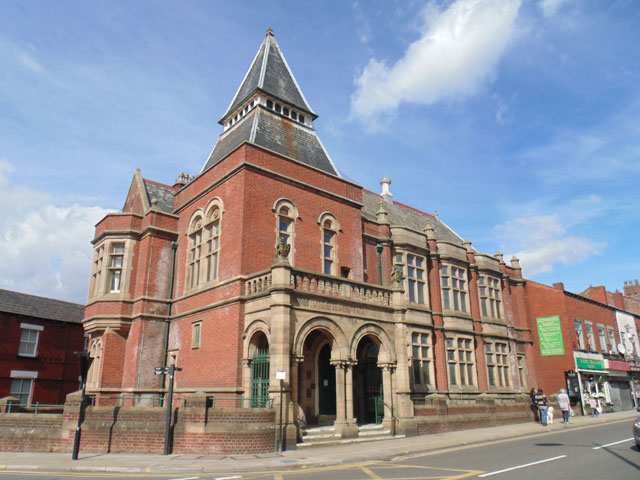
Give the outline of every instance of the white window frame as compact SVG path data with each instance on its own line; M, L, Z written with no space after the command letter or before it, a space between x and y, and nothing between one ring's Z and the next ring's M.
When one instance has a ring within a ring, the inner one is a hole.
M502 310L501 279L487 274L482 274L478 276L478 291L480 302L480 309L481 317L491 319L499 319L503 318Z
M473 337L460 335L445 338L445 343L447 363L447 372L449 384L449 388L461 389L476 388L477 384L477 376L475 360L475 347Z
M616 354L618 353L616 344L615 335L615 329L612 327L607 327L606 330L607 330L607 334L608 340L610 343L610 351Z
M124 242L119 242L111 242L109 248L109 255L107 271L108 271L108 293L119 293L123 291L124 271L124 262L126 246Z
M203 277L203 283L208 283L215 282L218 278L218 274L220 258L220 247L222 220L222 208L217 199L207 208L206 222L203 230L204 238L203 243L204 255L204 268L202 272Z
M487 368L487 379L489 388L505 389L511 387L510 369L509 366L509 346L508 342L496 340L485 341L485 353Z
M187 273L186 277L187 285L187 290L191 290L197 288L201 282L202 239L203 235L203 216L199 210L193 217L189 224L187 252Z
M29 357L33 358L37 357L39 344L39 340L40 332L44 330L44 326L40 325L31 324L25 323L21 323L20 326L21 330L21 334L18 351L18 356L23 357ZM21 352L23 344L26 345L33 345L33 352ZM31 333L35 332L35 339L23 339L25 332L31 332L27 335L31 335Z
M433 355L432 334L427 332L412 332L411 337L411 362L413 374L413 378L414 386L427 388L435 386L435 382L433 364Z
M321 241L321 270L324 275L338 275L338 234L340 227L335 217L329 213L323 213L319 218L318 223L320 227Z
M94 249L94 257L93 266L92 283L91 287L90 292L91 297L96 297L100 296L103 290L102 279L104 260L105 244L102 244Z
M576 338L578 342L578 349L581 350L585 350L585 346L584 332L582 328L582 321L574 318L574 327Z
M35 382L38 376L38 372L34 371L28 371L12 370L10 373L10 377L12 380L10 388L10 396L15 396L14 383L20 381L22 386L24 381L29 381L29 391L27 396L27 400L25 403L21 402L19 403L27 405L31 405L32 401L33 389ZM17 395L24 396L24 393L22 391Z
M470 310L469 306L467 273L467 269L451 263L443 263L440 267L440 276L442 303L443 311L453 311L468 314Z
M590 351L594 352L596 351L596 347L595 336L592 322L588 321L585 321L585 325L587 344L589 348Z

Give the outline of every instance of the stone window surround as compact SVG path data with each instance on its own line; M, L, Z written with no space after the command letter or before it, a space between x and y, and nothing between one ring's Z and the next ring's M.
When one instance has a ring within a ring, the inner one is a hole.
M286 198L280 198L273 204L272 211L275 216L275 235L274 252L276 247L278 239L281 234L281 217L290 220L286 233L290 247L290 251L287 259L292 267L295 263L295 248L296 232L295 223L299 218L298 211L293 202ZM283 214L283 208L287 209L286 213Z
M609 349L608 350L607 339L607 335L605 326L601 324L597 324L597 326L599 342L602 353L608 353Z
M502 288L503 286L501 277L490 272L483 271L478 273L477 285L481 318L484 319L500 320L504 318L502 295ZM485 294L481 294L483 287L485 290ZM492 314L495 308L495 315Z
M101 361L103 349L103 344L101 338L97 338L91 342L89 352L89 356L93 359L90 365L89 370L87 374L87 388L97 388L99 381L99 374L101 365Z
M607 326L606 330L607 332L607 336L609 343L609 350L615 354L617 353L617 348L615 338L615 331L613 327L611 327Z
M224 206L222 201L218 196L209 201L204 209L200 208L193 213L189 221L186 235L187 239L185 291L189 292L196 291L219 282L219 269L221 257L220 251L221 249L222 221L224 214ZM210 237L205 236L211 227L217 221L217 250L208 251L208 244ZM207 262L210 257L214 265L213 275L207 280Z
M89 290L89 300L100 299L104 298L109 299L122 299L128 297L128 288L131 269L131 259L133 256L133 243L129 238L117 237L108 237L94 247L94 258L91 275L91 284ZM124 245L123 253L114 255L122 258L122 266L115 267L111 267L111 260L115 246ZM115 269L120 270L120 282L118 291L110 291L111 276L109 272Z
M445 338L445 345L447 364L447 377L450 390L458 390L477 389L477 376L475 360L475 344L474 339L471 335L447 334ZM461 369L464 367L465 384L461 386ZM452 383L452 368L455 368L455 378ZM461 362L460 352L464 353L464 357ZM460 339L464 342L461 349L460 343ZM470 373L472 378L468 377Z
M425 389L428 390L435 390L435 381L433 355L433 346L432 342L433 336L432 332L415 331L411 333L411 346L410 355L412 371L413 372L412 379L415 388L419 390ZM425 376L427 377L425 382Z
M521 353L516 354L517 359L518 377L519 377L520 385L521 390L527 390L526 371L526 358L525 354Z
M448 260L444 260L440 262L440 267L439 271L442 308L443 312L460 313L470 315L469 282L468 269L466 265ZM464 289L453 287L453 279L458 280L458 286L460 281L466 282ZM459 309L455 309L455 297L454 292L458 292ZM462 277L453 275L452 267L462 272ZM448 298L448 304L449 308L446 307L447 303L445 296ZM460 304L460 297L462 297L463 302ZM443 274L445 267L447 275Z
M411 303L419 305L423 305L428 308L429 306L428 280L427 261L427 256L399 248L395 248L395 254L393 258L394 265L398 266L402 268L403 278L405 285L405 298ZM422 272L421 276L419 272Z
M44 326L35 324L21 323L20 326L21 330L21 334L18 353L18 356L23 357L29 357L33 358L37 357L38 351L39 342L39 338L40 332L44 330ZM24 338L26 331L30 333L35 332L35 339L31 338ZM23 346L24 344L25 348L28 344L29 346L33 345L32 351L27 351L21 352Z
M508 342L491 339L484 339L487 371L487 378L489 389L509 389L511 386L511 381L509 363L510 365L510 350ZM491 383L491 378L493 378L494 384Z
M321 272L328 275L337 275L338 273L339 260L338 249L338 234L340 231L340 225L335 216L329 212L323 212L320 216L317 222L319 226L321 238ZM330 232L332 236L329 243L326 242L325 233ZM331 248L330 256L326 256L326 247ZM330 262L330 271L327 273L327 262Z

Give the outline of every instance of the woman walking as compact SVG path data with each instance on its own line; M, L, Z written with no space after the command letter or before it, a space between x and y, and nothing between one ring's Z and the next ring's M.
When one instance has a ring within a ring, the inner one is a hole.
M568 424L569 422L570 410L571 406L570 405L570 401L565 389L560 389L558 396L558 403L563 415L563 424Z

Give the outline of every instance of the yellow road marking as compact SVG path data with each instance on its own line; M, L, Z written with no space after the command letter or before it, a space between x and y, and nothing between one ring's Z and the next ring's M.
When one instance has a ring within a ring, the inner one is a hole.
M382 477L379 476L370 470L369 468L363 466L359 469L368 475L373 479L378 480L382 480Z

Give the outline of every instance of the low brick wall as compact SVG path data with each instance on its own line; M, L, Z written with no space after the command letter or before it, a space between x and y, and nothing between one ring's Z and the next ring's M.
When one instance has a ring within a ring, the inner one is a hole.
M66 450L61 434L64 417L63 414L0 413L0 451L15 451L19 452L26 451L57 452Z
M530 422L534 421L534 417L529 396L525 395L520 395L513 397L497 398L487 395L467 396L458 396L432 395L425 399L425 405L415 406L415 412L417 423L417 433L420 435L509 424Z
M274 452L276 430L274 409L207 408L199 401L196 405L174 409L171 430L171 450L175 453L222 454L265 453ZM81 433L80 451L96 453L139 453L160 454L164 452L166 409L159 407L132 407L99 406L86 408ZM78 398L72 394L68 398L63 414L0 413L0 451L71 452L78 418L79 406Z

